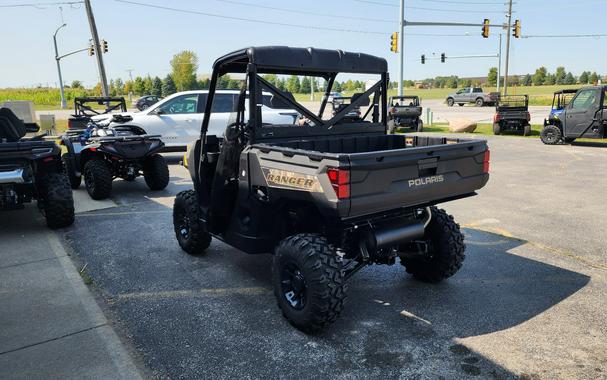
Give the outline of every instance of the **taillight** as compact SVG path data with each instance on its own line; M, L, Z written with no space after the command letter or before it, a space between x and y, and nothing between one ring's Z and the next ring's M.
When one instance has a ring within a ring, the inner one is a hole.
M339 199L346 199L350 197L350 173L348 170L331 168L327 170L327 175L338 198Z
M73 121L70 119L68 119L67 128L69 129L73 129Z
M483 173L489 173L490 165L490 150L488 149L484 152L483 165Z
M527 111L527 121L529 122L531 118L529 111L528 113Z
M496 123L500 121L501 120L501 116L497 113L496 113L493 118L493 122Z

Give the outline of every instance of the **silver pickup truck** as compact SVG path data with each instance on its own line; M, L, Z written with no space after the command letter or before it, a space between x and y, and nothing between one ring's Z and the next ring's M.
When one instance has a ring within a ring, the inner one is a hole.
M494 105L497 100L498 93L484 93L482 88L476 87L469 87L458 90L456 93L449 94L446 99L447 105L451 107L455 104L462 106L467 103L474 103L476 106L481 107L485 105L490 106Z

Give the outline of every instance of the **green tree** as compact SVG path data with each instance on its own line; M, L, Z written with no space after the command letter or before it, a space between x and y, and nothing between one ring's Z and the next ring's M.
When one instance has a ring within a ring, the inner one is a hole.
M150 93L155 96L160 97L162 96L162 80L157 76L153 79L152 83L152 87Z
M598 74L596 72L592 72L594 73L590 74L589 80L591 84L597 84L599 79Z
M539 86L543 85L546 80L547 73L547 69L546 68L542 66L543 67L538 68L535 72L532 79L533 83L533 85L538 86Z
M172 69L171 76L175 84L177 91L183 91L193 89L197 83L196 76L196 72L198 68L198 57L193 51L185 50L174 55L170 63Z
M491 67L488 74L487 79L487 83L491 86L496 86L497 84L497 68L495 67Z
M73 80L71 83L70 87L73 88L79 88L77 89L83 88L82 82L78 80Z
M522 83L525 86L531 86L533 83L532 76L530 74L526 74L523 78Z
M564 84L565 80L567 74L565 68L561 66L560 66L558 67L557 68L554 76L555 78L555 84L560 85Z
M110 79L109 86L108 84L109 95L112 96L116 96L116 92L115 83L113 79Z
M134 84L134 82L130 80L129 80L125 82L124 87L124 94L129 94L134 92L133 88Z
M571 72L568 72L564 80L564 84L568 85L572 85L577 83L576 79Z
M153 81L151 77L148 74L144 79L143 87L144 95L146 95L151 94L153 85Z
M332 91L337 92L341 92L342 90L342 86L340 82L336 81L335 81L333 85Z
M114 82L114 87L115 85L116 92L118 95L122 95L125 94L124 90L124 86L125 86L123 82L120 78L117 78Z
M143 78L137 76L134 81L133 84L133 90L134 94L141 96L144 92L145 91L144 82Z
M582 72L579 78L579 83L582 84L587 84L589 83L589 79L590 73L586 71Z
M209 89L210 85L210 80L209 78L205 78L198 81L198 88L201 89Z
M304 76L301 81L300 88L300 92L302 93L309 94L311 91L311 82L309 78L305 76Z
M450 88L455 89L458 87L458 79L456 76L452 76L448 78L445 83L446 87Z
M556 79L555 75L548 73L545 78L543 84L546 85L553 85L556 83Z
M300 91L300 81L298 77L294 75L293 75L288 78L286 85L286 88L289 92L294 93L299 93Z
M239 80L234 79L230 79L227 83L226 88L231 89L240 89L243 82Z
M167 75L164 79L162 85L162 97L166 97L176 92L176 87L174 82L171 76Z

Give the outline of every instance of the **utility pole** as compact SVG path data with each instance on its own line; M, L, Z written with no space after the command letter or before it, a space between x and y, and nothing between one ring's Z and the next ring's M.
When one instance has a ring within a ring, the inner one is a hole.
M57 66L59 82L61 102L61 109L65 109L67 106L64 93L64 88L60 64L60 57L59 57L57 44L56 37L57 34L60 29L66 26L65 22L62 25L58 27L53 35L53 39L55 52L55 58Z
M507 95L508 87L509 62L510 44L510 30L512 15L512 0L509 0L508 12L507 17L507 25L506 32L507 30L506 45L506 56L505 65L504 86L504 95Z
M90 28L98 67L101 84L102 93L105 98L109 95L107 79L104 65L102 56L103 52L101 48L98 34L97 29L90 2L90 0L84 0L86 10Z
M500 32L499 37L498 58L497 79L497 88L496 90L499 94L500 90L501 75L502 55L502 35Z
M127 71L129 75L130 81L132 82L133 80L132 75L133 69L128 69L124 70Z
M399 25L399 32L400 36L399 45L399 73L398 80L399 78L398 87L398 95L403 97L404 63L404 22L405 24L404 15L404 0L400 0Z

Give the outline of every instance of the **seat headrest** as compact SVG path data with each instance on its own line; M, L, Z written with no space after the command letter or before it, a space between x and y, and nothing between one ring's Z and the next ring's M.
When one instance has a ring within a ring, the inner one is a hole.
M13 111L7 108L0 108L0 139L5 140L9 142L14 142L18 141L25 136L27 132L25 124L13 113Z
M363 96L363 93L354 93L352 96L351 101L352 103L358 99L359 97ZM367 96L363 102L360 105L358 105L362 107L367 106L370 104L370 100L368 96Z

